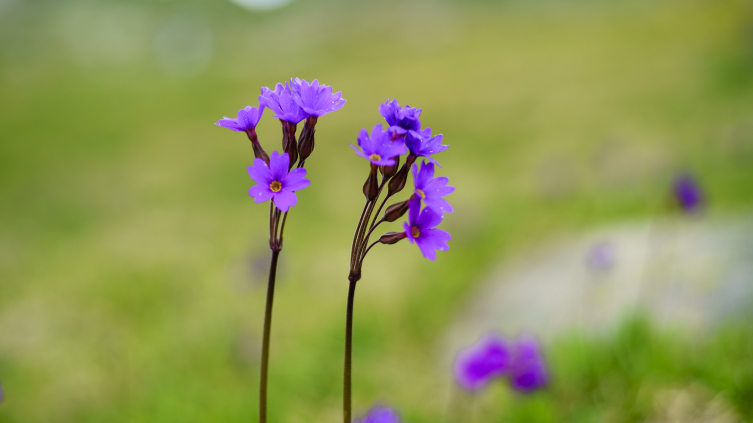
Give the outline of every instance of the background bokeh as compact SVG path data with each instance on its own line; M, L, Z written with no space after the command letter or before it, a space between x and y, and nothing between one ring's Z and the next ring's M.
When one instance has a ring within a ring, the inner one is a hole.
M753 190L753 4L740 0L616 0L504 1L186 0L0 0L0 374L2 423L71 422L255 422L260 335L268 258L266 208L247 196L252 151L246 137L211 124L247 105L256 105L259 88L293 77L316 78L344 93L345 108L318 120L316 152L307 162L312 185L301 193L288 222L276 297L270 376L270 421L280 422L339 421L348 250L363 200L361 189L368 166L349 149L360 129L381 122L377 107L389 97L423 109L422 123L443 135L451 148L437 157L456 191L450 198L456 210L443 224L454 236L449 250L430 263L408 242L372 250L356 297L354 407L360 414L377 401L398 407L405 421L739 422L753 420L753 324L746 317L715 320L713 325L685 325L682 319L661 324L638 305L601 331L577 324L546 335L544 346L553 379L546 390L529 396L517 395L500 383L472 398L452 385L450 367L456 323L474 309L479 287L494 284L504 263L540 260L531 252L556 240L565 244L591 230L632 222L681 229L750 221ZM681 172L695 176L706 199L702 211L687 216L673 203L672 181ZM257 130L267 152L280 147L280 125L267 112ZM532 280L530 302L555 295ZM743 286L753 286L753 267L736 265ZM731 247L753 253L753 243L742 243ZM715 269L734 265L722 260L711 264ZM716 284L713 272L703 281Z

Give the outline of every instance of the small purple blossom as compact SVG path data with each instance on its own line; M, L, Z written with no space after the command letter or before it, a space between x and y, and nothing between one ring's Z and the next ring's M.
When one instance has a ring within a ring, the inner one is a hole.
M459 352L454 363L454 372L456 380L461 386L470 391L476 391L486 386L491 379L503 375L508 371L511 360L511 353L509 343L504 337L494 334L487 334L472 346Z
M607 242L602 242L595 245L589 250L586 261L589 267L596 270L607 270L613 266L615 258L615 252L612 244Z
M444 219L427 207L422 211L420 210L421 202L418 198L412 198L409 204L409 221L404 223L405 234L409 241L417 244L425 258L432 260L436 260L436 254L435 250L444 251L450 249L446 242L451 239L451 235L447 232L441 229L435 228Z
M437 214L443 217L445 212L453 212L453 207L445 200L442 197L446 196L453 192L455 188L447 185L449 180L447 177L434 177L434 163L423 162L419 171L415 162L412 167L412 171L414 182L414 192L426 205L429 208Z
M694 212L699 209L702 203L702 192L696 180L691 175L687 174L679 177L675 180L674 187L674 192L678 202L683 209L688 212Z
M389 407L383 406L374 406L369 410L365 416L358 421L358 423L400 423L400 418L396 411Z
M432 137L431 132L431 128L427 127L420 131L411 131L406 134L405 139L406 145L411 153L412 154L418 157L424 157L439 166L439 163L434 159L431 156L449 148L449 146L442 144L443 135L441 134Z
M276 207L286 213L289 208L296 205L297 201L296 191L309 187L310 181L305 178L306 168L297 168L289 172L290 159L287 153L280 154L275 150L270 158L269 167L262 159L254 159L254 165L248 167L248 172L252 179L259 184L249 188L249 194L258 203L272 199Z
M544 359L540 349L539 343L536 337L530 334L522 334L513 342L512 353L512 362L509 375L513 389L523 392L531 392L540 388L546 385L548 381L548 376Z
M294 94L293 98L296 104L306 113L310 116L319 117L340 109L344 106L346 100L341 98L342 92L333 93L332 87L322 84L320 85L317 79L310 83L305 80L301 80L297 78L291 81L291 87Z
M254 129L257 125L263 113L265 107L262 103L259 108L255 107L247 106L239 111L236 119L225 117L217 122L215 125L227 128L236 131L248 131Z
M418 131L422 127L419 118L422 109L418 109L407 106L405 106L401 109L396 99L391 102L388 99L384 104L380 105L379 110L380 114L385 118L390 127L390 129L400 135L403 135L410 131Z
M284 85L279 82L275 87L274 91L266 87L262 87L259 99L260 104L269 108L274 112L274 117L287 122L296 124L309 116L294 100L295 95L292 90L288 82Z
M391 159L407 152L407 148L402 140L392 140L391 132L383 130L382 124L376 124L372 130L370 138L366 129L362 129L358 137L358 144L360 149L351 144L350 146L355 150L356 154L368 160L373 164L379 166L390 166L395 164L395 161Z

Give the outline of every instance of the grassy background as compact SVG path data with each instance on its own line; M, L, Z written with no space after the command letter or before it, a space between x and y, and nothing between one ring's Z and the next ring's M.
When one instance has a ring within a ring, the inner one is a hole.
M339 420L344 309L349 245L362 203L360 189L367 167L348 148L360 129L381 121L376 107L388 97L423 109L422 123L443 134L451 149L437 157L457 190L444 227L454 235L450 251L429 263L408 243L373 250L356 298L354 408L364 410L378 399L399 407L408 421L644 421L653 417L652 400L660 391L700 383L712 396L718 393L746 420L753 418L753 337L745 324L706 338L656 332L647 321L630 322L609 340L569 334L548 348L554 381L549 391L521 399L499 387L455 415L448 408L448 370L438 366L438 341L467 294L492 263L556 233L667 213L669 182L678 171L691 170L708 194L711 215L748 212L753 199L753 17L750 3L737 0L509 2L299 2L267 14L248 13L226 2L5 1L0 9L0 378L6 398L0 406L0 423L254 421L259 345L267 258L266 209L246 196L252 151L244 137L211 124L255 100L259 89L293 76L319 80L341 90L349 103L340 111L319 120L316 151L307 164L311 181L289 219L275 311L270 378L271 421L286 422ZM196 72L163 66L153 42L174 19L186 19L211 34L211 62ZM258 129L268 152L279 144L279 126L268 112Z

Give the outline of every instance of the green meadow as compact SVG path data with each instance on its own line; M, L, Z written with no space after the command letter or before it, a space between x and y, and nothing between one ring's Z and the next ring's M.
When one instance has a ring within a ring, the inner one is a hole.
M311 186L301 192L287 222L275 301L269 393L270 422L335 422L341 420L342 358L350 244L363 202L362 186L369 168L350 148L360 130L382 122L377 106L388 98L423 109L421 123L442 134L450 149L436 156L456 190L449 198L456 210L442 223L454 238L434 263L424 259L414 245L377 246L368 257L357 293L354 329L354 408L359 415L377 401L397 407L406 422L672 422L656 404L678 392L718 403L721 422L753 421L753 324L733 322L704 335L658 327L640 316L626 321L610 336L570 331L544 346L553 380L545 391L523 397L498 384L474 399L452 387L450 370L442 363L441 338L491 267L555 236L600 226L681 214L672 204L671 182L680 171L695 174L708 198L707 219L749 215L753 208L753 6L739 0L379 2L296 1L279 10L254 14L224 1L13 1L0 2L0 374L2 423L256 422L259 354L268 258L266 205L254 203L247 193L253 152L246 136L212 125L247 105L256 105L259 88L293 77L319 80L344 93L345 108L318 120L315 152L306 163ZM267 152L280 148L280 125L267 110L257 130ZM189 22L188 47L163 35L172 22Z

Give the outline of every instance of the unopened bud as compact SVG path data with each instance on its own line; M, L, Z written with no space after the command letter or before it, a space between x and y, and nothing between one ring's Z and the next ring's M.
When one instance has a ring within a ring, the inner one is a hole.
M297 142L295 137L296 131L296 124L284 121L281 120L282 126L283 137L282 141L283 151L289 154L290 161L289 170L293 167L297 161L298 157L298 153Z
M395 164L390 166L384 166L380 167L380 169L383 175L385 180L389 179L397 173L399 168L400 160L400 156L397 156L393 159L395 160Z
M261 159L269 166L269 157L260 144L258 140L257 135L254 128L249 128L246 132L250 141L252 142L252 146L255 157Z
M388 188L388 194L391 196L401 191L405 186L410 168L415 161L417 157L411 153L408 156L405 163L398 172L389 183Z
M303 166L306 159L310 156L314 149L315 145L315 127L318 118L315 116L309 116L306 121L299 140L298 150L300 161L299 167Z
M394 244L406 238L405 232L390 232L383 235L379 238L379 242L383 244L387 244L389 245Z
M371 201L377 198L379 194L378 180L377 175L377 167L372 164L370 173L363 187L363 191L365 196L367 200Z
M410 199L405 201L398 203L393 204L386 209L383 220L387 222L393 222L400 218L408 211L409 207Z

